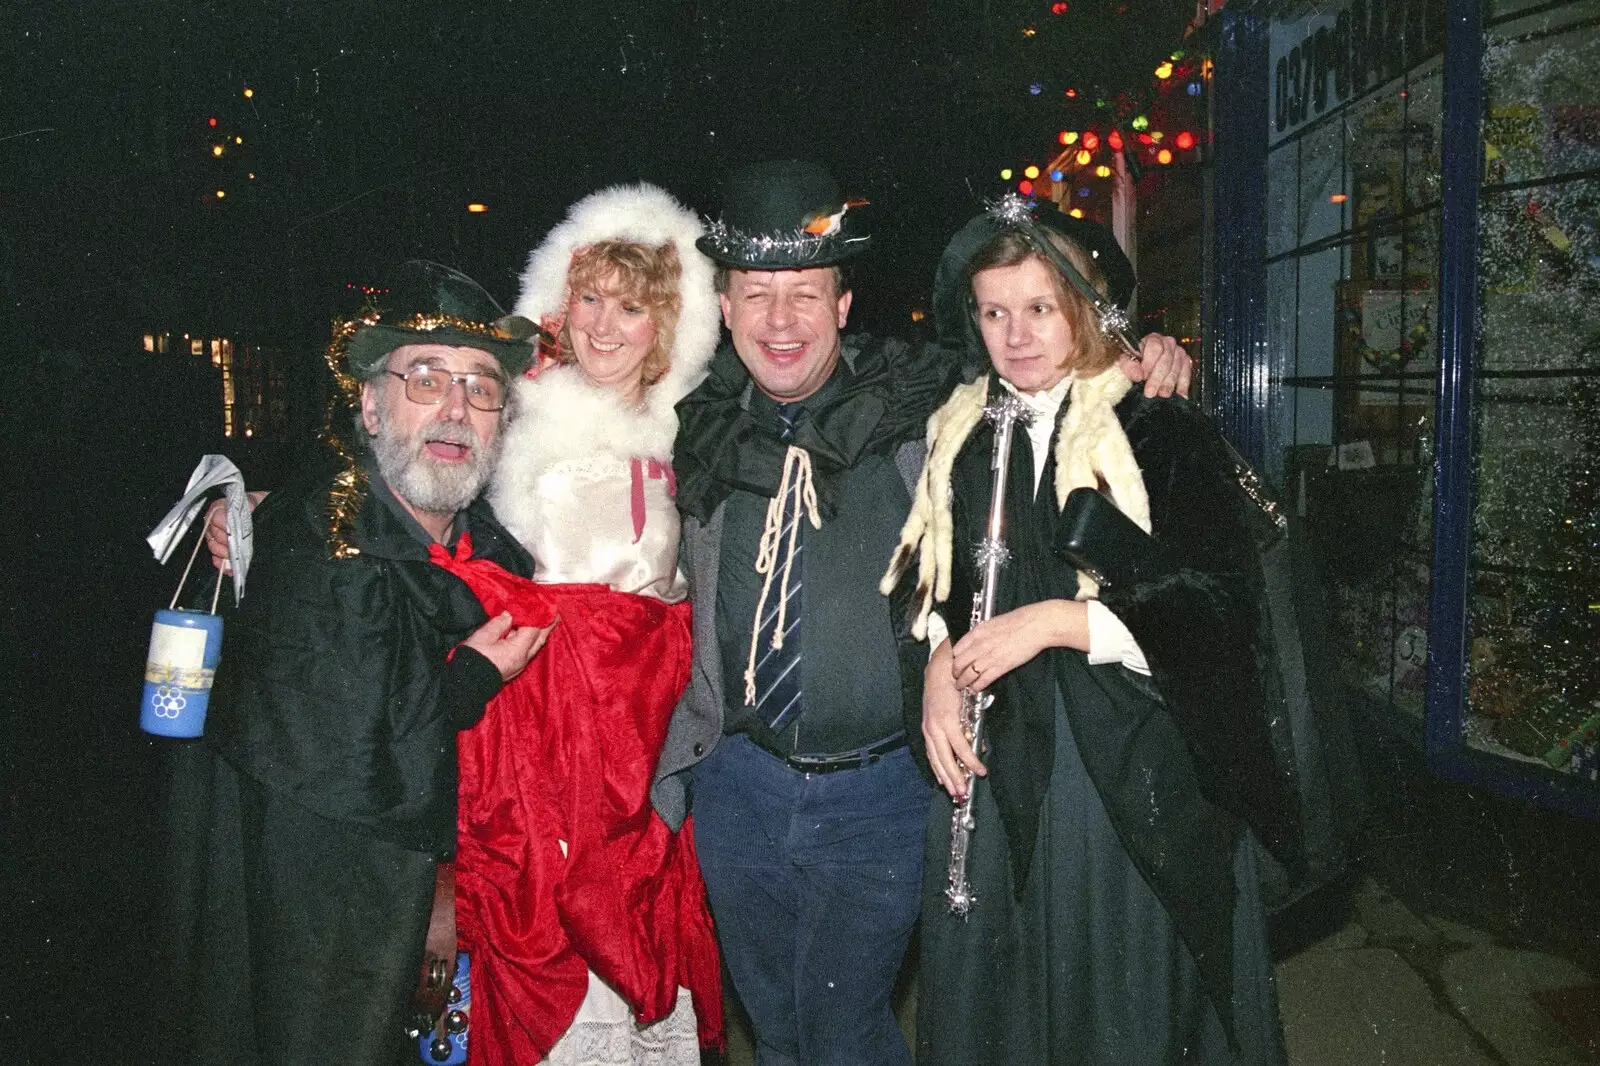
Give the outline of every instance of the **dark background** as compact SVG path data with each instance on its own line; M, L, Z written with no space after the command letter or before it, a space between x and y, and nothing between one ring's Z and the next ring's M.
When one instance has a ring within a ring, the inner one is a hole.
M698 209L713 209L729 169L756 158L805 157L831 165L848 191L874 201L879 244L862 277L871 323L904 321L904 311L924 298L937 249L982 196L999 190L998 169L1050 154L1057 124L1105 85L1147 86L1156 58L1175 47L1193 7L1174 0L1093 0L1057 17L1046 0L933 0L622 3L458 2L141 2L9 5L2 60L14 83L0 100L0 188L8 213L0 259L8 326L47 337L94 317L103 323L184 321L186 330L278 336L315 327L330 297L406 255L427 254L463 267L506 300L525 254L574 199L607 183L643 179L661 184ZM1066 85L1085 86L1078 105L1063 98ZM490 205L483 216L463 213L470 199Z

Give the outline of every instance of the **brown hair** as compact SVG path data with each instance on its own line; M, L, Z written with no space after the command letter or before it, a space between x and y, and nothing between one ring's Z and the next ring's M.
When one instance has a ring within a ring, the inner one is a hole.
M584 290L613 294L647 308L657 332L655 342L643 365L642 383L647 387L659 381L670 368L676 328L682 304L680 286L682 267L675 247L671 242L658 247L617 240L605 240L581 247L573 253L567 279L568 296ZM569 330L564 323L558 337L557 360L564 365L576 361Z
M1108 368L1118 360L1122 349L1100 327L1095 309L1045 256L1038 251L1019 230L1007 229L990 241L970 261L968 272L969 293L972 278L981 271L992 268L1015 266L1032 257L1046 266L1072 332L1075 348L1067 363L1068 372L1093 374ZM1107 290L1107 283L1095 260L1075 242L1061 234L1046 229L1045 237L1073 264L1094 289L1104 295Z

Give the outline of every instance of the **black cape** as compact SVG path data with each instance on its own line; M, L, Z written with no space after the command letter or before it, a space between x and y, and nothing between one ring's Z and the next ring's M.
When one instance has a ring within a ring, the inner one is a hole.
M836 513L839 475L870 452L888 453L907 441L921 439L927 420L964 376L973 372L960 351L931 344L914 344L856 333L843 339L851 372L844 387L825 410L802 422L792 443L811 453L819 507L826 518ZM742 402L753 381L731 345L724 342L711 363L706 380L676 405L680 423L674 449L678 507L683 513L705 523L731 490L741 489L769 498L777 494L787 446L759 426Z
M256 512L254 561L244 603L226 618L223 652L202 741L169 743L168 832L163 940L168 976L159 1000L178 1060L199 1062L389 1063L400 1046L407 1000L420 966L437 861L454 852L457 730L474 724L500 680L485 658L465 650L447 667L449 650L486 619L468 586L428 559L427 548L401 515L369 490L350 531L359 555L346 561L329 558L327 505L330 477L318 473L272 493ZM526 577L532 563L480 500L465 514L475 551Z

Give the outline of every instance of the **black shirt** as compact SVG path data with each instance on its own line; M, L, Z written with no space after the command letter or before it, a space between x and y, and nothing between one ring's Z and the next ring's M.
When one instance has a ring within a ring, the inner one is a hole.
M890 603L876 589L910 507L910 498L891 451L866 452L840 477L837 514L818 529L803 525L801 646L802 712L778 737L744 702L744 675L763 578L753 568L770 498L736 489L727 497L717 589L717 628L724 667L726 733L746 733L764 747L790 754L829 754L862 748L903 728L901 671ZM843 359L820 391L799 402L798 424L826 409L839 395L852 372ZM748 409L762 430L778 438L781 426L774 400L752 387Z

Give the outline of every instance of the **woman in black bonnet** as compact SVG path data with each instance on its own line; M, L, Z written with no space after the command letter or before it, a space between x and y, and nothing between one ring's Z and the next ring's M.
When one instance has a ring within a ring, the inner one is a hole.
M974 828L967 869L975 902L965 920L950 915L943 878L952 836L949 804L936 803L930 817L917 1020L918 1062L930 1064L1282 1063L1284 1054L1250 834L1291 851L1288 800L1273 766L1254 651L1259 590L1250 518L1227 446L1207 420L1182 399L1150 399L1131 387L1095 308L1052 261L1063 256L1108 303L1127 307L1134 283L1132 268L1105 230L1049 210L1025 230L997 213L972 220L946 249L935 287L941 335L979 346L990 371L956 390L929 423L929 459L885 587L917 562L920 634L937 606L924 701L923 731L934 776L956 802L973 780ZM1103 589L1059 554L1061 506L1080 486L1099 490L1152 539L1160 568ZM983 539L990 508L994 430L981 413L1007 390L1027 404L1033 421L1016 429L1006 471L1003 537L1011 559L1000 569L993 618L969 627L968 609L980 579L972 549ZM961 732L961 691L992 693L981 763Z

